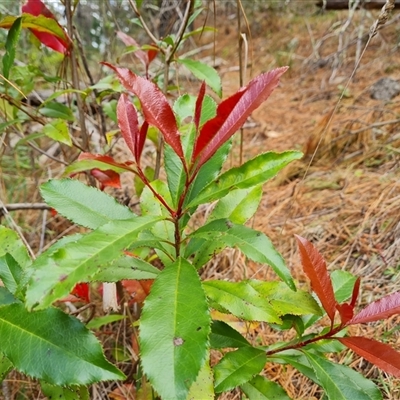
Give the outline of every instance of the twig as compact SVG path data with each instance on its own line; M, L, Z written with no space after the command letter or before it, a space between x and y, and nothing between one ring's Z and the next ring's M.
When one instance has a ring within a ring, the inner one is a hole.
M89 137L86 129L85 118L83 107L83 102L81 97L79 93L76 93L76 98L78 109L79 120L79 124L81 129L81 137L83 144L83 146L88 152L89 148ZM71 73L73 87L76 89L80 89L79 81L77 60L74 47L72 42L70 51ZM72 18L73 18L71 6L71 0L65 0L65 11L67 22L68 33L72 41L74 37L74 31Z
M1 215L5 214L4 210L4 206L8 211L27 210L50 210L51 208L50 206L45 203L12 203L10 204L2 204L2 209L0 209L0 215Z
M84 69L91 85L92 87L95 83L89 68L86 57L83 47L79 33L75 28L74 32L77 43L77 45L80 55ZM104 139L106 137L106 123L104 113L102 107L96 103L92 103L95 105L97 113L100 117L101 127L101 133ZM97 89L93 89L93 92L96 98L98 97L98 93Z
M188 0L186 8L185 13L183 17L182 23L176 37L177 38L172 48L169 52L166 63L167 61L168 65L172 60L172 58L174 55L181 42L186 29L190 16L192 8L193 10L194 2L196 0Z
M131 6L138 18L142 26L146 33L149 37L154 43L157 43L159 40L154 36L144 20L138 9L134 0L129 0L129 2Z
M1 212L4 216L9 224L13 227L18 234L33 259L35 259L35 255L33 251L28 242L24 236L20 228L16 223L9 213L7 208L0 198L0 206ZM1 191L1 186L0 189Z
M67 166L69 164L63 160L57 158L43 150L35 145L33 142L29 141L28 140L28 145L40 153L57 162Z

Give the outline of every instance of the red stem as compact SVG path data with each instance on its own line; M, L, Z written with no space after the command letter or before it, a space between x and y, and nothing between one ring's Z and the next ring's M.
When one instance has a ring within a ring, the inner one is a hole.
M273 355L282 351L293 349L298 349L312 343L316 342L320 340L332 338L332 336L336 334L341 331L344 327L342 324L337 327L333 329L331 327L331 330L325 334L320 336L315 337L311 339L306 340L302 342L297 343L293 345L289 345L282 348L277 349L266 352L266 355L269 356Z
M145 185L149 188L154 195L168 211L174 219L176 212L169 206L161 195L156 192L147 178L144 174L142 170L138 167L138 174L141 179Z

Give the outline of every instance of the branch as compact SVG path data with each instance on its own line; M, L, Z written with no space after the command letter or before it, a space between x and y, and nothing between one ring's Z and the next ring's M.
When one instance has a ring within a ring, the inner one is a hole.
M24 210L28 210L32 209L37 210L49 210L53 207L51 207L44 203L14 203L10 204L4 204L4 207L9 211ZM3 215L5 212L3 208L0 208L0 215Z
M153 34L145 22L138 9L134 0L129 0L129 2L134 11L138 18L143 28L149 37L155 44L159 41Z

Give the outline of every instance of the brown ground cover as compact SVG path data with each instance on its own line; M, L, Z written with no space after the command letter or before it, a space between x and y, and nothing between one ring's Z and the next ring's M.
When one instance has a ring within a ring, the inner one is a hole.
M251 21L252 28L256 27L256 32L250 42L252 75L282 65L289 65L291 70L283 76L281 84L268 101L253 114L252 129L244 129L244 154L246 159L262 151L273 150L302 149L305 155L304 159L288 167L273 181L265 185L261 206L251 224L268 235L287 261L295 278L302 284L308 285L300 266L293 234L304 236L314 243L327 260L330 270L341 269L361 277L362 289L360 306L399 289L400 247L400 142L399 97L387 101L371 99L370 88L381 77L400 78L400 57L398 49L398 14L393 15L394 20L374 37L364 53L354 76L350 81L342 99L338 100L366 43L365 36L377 15L363 12L356 13L350 22L348 11L320 15L298 12L279 15L268 12ZM231 250L209 265L205 272L206 277L238 279L245 277L271 278L272 274L263 267L248 262ZM292 398L301 399L321 398L319 390L292 369L268 364L264 373L284 386ZM339 359L379 382L387 399L400 399L399 381L388 377L358 357L345 353ZM381 323L358 328L356 333L381 340L390 332L390 343L399 346L398 317ZM217 38L217 54L227 54L225 61L228 66L238 65L236 30L226 25ZM250 337L268 344L283 339L277 332L260 325L247 327ZM238 87L238 72L227 67L223 77L227 92ZM241 398L239 394L230 393L225 399Z

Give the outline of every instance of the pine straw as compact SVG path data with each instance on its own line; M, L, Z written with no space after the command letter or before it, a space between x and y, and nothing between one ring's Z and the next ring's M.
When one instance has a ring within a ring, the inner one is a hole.
M313 242L326 259L330 270L342 269L362 278L362 282L359 307L390 293L398 290L398 274L400 270L400 175L398 155L388 154L389 160L378 168L365 167L364 161L380 154L381 143L377 143L368 154L353 158L352 161L333 168L329 159L320 160L317 166L310 169L304 180L297 177L303 173L306 163L297 163L300 172L294 178L288 177L288 181L276 185L270 184L266 186L261 206L251 224L257 229L268 235L285 259L299 285L306 289L309 285L302 271L294 240L294 234L302 235ZM216 257L203 271L205 279L224 279L237 280L245 278L276 279L271 269L247 261L235 251L229 250ZM267 364L263 374L282 384L292 398L303 399L319 398L318 388L291 368ZM381 340L388 340L395 346L400 347L400 336L396 328L396 317L381 323L355 328L353 333ZM392 398L400 381L389 378L357 357L348 354L342 359L367 376L390 386L388 398ZM283 339L282 334L261 324L246 336L255 343L272 344ZM221 399L236 398L226 394ZM386 336L393 329L393 334Z
M390 28L376 37L368 50L358 71L330 126L326 127L339 94L338 83L344 84L354 65L354 52L348 50L346 59L342 58L342 82L328 83L331 72L330 64L318 70L310 64L304 65L302 74L295 65L265 105L252 114L258 128L245 132L244 152L247 160L262 151L275 150L282 151L294 148L305 151L305 158L287 167L271 182L265 185L261 206L249 225L265 233L282 254L300 287L309 289L309 284L302 271L293 234L304 236L313 242L325 258L330 270L342 269L361 277L360 308L372 301L398 290L400 267L400 136L400 101L396 98L387 103L370 99L369 87L385 74L398 79L399 57L389 44L396 43L394 30ZM203 279L228 279L234 281L247 278L278 279L270 268L250 262L234 250L227 250L219 255L203 269ZM292 398L308 400L322 398L321 390L292 367L268 363L262 374L281 384ZM331 359L354 368L378 384L387 399L400 399L400 381L382 372L350 351L337 355L331 355ZM352 327L351 333L383 341L400 350L400 337L397 326L400 320L397 316L383 322ZM266 345L292 338L294 333L285 333L286 337L265 324L247 325L243 331L252 343ZM304 42L305 35L292 31L292 36L300 39L298 58L311 52L310 45ZM256 51L257 65L271 66L271 45L265 55ZM228 72L223 78L228 92L237 86L237 76ZM332 54L336 44L328 41L318 50L323 54ZM235 391L221 395L222 400L240 399ZM262 38L254 40L254 49L264 49L266 41ZM307 166L321 138L320 146L311 167ZM282 39L269 44L284 47ZM223 43L229 46L229 37Z

